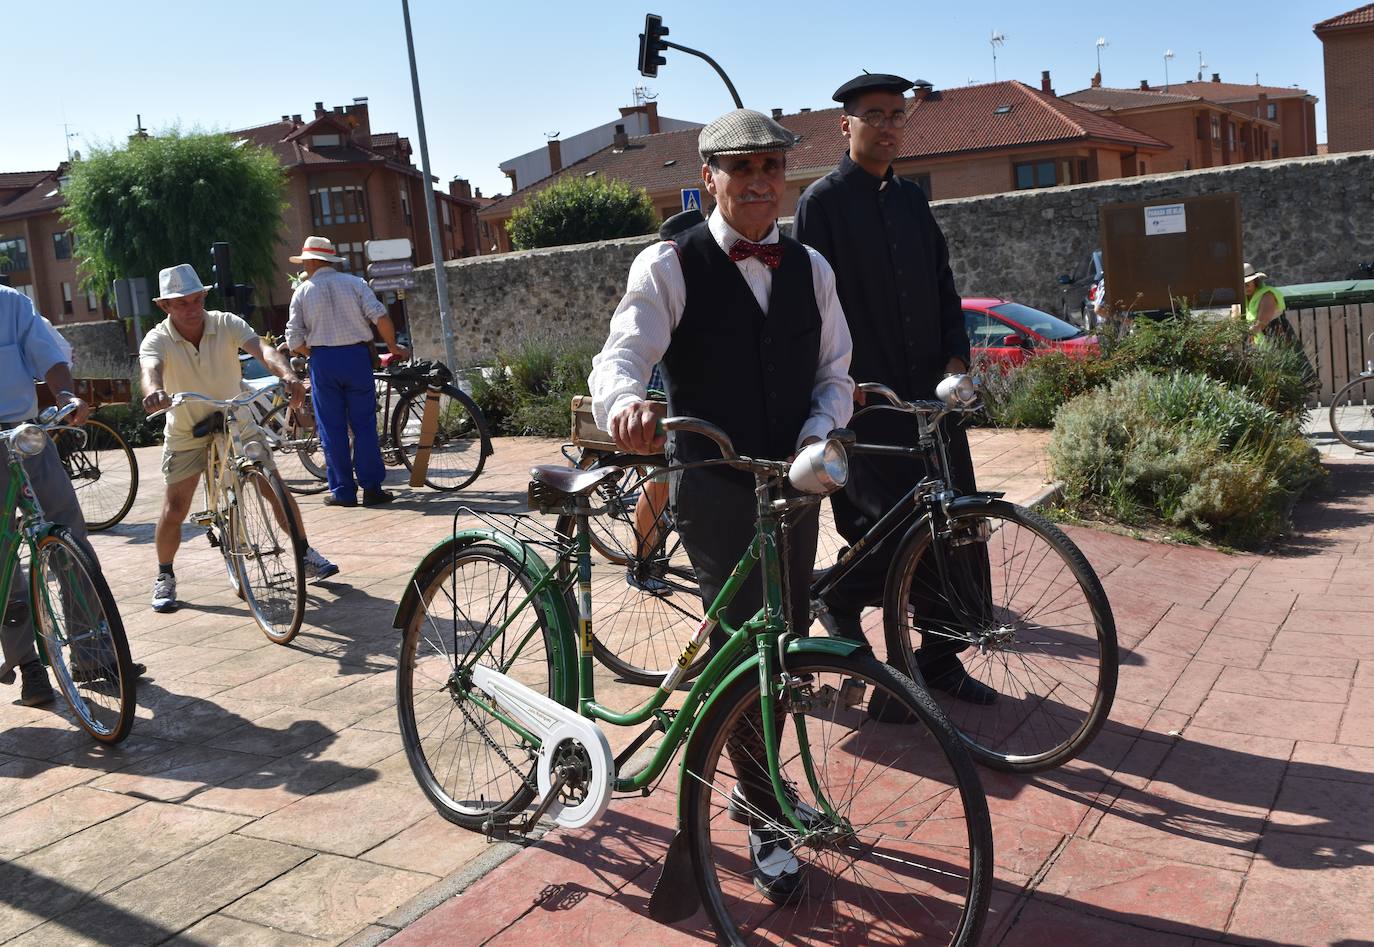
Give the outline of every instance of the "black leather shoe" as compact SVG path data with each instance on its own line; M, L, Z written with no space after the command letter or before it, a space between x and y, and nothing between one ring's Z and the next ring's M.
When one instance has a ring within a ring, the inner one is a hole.
M72 667L72 679L78 683L87 683L112 677L116 669L111 665L103 665L87 669ZM132 674L133 678L141 678L146 672L146 665L134 661L131 665Z
M363 490L362 505L367 507L392 503L395 499L395 495L389 491L383 489Z
M358 505L356 499L341 499L331 494L325 496L323 500L324 505L334 507L355 507Z
M954 667L935 676L927 678L926 682L929 689L947 694L958 700L979 705L991 705L998 699L998 692L991 687L971 677L960 663Z
M883 723L905 724L915 722L916 716L902 703L891 696L889 691L880 689L873 694L868 703L868 713L871 719Z
M826 605L825 610L821 615L822 624L830 636L861 642L865 641L861 620L861 613L847 611Z
M35 659L20 665L22 682L20 703L26 706L40 706L53 702L55 698L54 692L49 680L46 669L40 660Z

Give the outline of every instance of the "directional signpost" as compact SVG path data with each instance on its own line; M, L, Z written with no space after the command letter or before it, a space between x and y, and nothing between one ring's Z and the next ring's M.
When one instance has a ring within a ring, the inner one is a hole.
M374 291L407 290L414 288L413 265L410 260L413 250L411 242L408 238L366 241L365 246L365 255L370 262L366 269L369 285Z

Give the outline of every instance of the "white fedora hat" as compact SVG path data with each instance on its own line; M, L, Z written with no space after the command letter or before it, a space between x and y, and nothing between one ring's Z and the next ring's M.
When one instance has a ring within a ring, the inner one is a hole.
M306 260L317 260L327 262L342 262L344 258L337 254L333 243L328 238L316 236L308 236L299 255L289 257L289 262L300 263Z
M1254 268L1249 262L1243 264L1244 282L1248 283L1254 280L1267 278L1267 274Z
M184 297L207 291L192 265L184 263L160 270L159 278L160 295L154 299L161 300Z

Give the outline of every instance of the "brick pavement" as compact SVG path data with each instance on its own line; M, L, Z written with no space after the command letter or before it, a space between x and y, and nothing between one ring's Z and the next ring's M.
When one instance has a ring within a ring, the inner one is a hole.
M126 521L93 539L127 627L134 657L148 664L133 734L113 751L94 746L64 715L65 708L0 707L0 941L30 944L315 944L377 939L414 917L515 848L492 845L439 819L415 786L397 734L393 694L398 635L389 627L395 600L421 554L450 531L455 508L464 503L507 512L523 508L528 466L560 460L556 440L502 439L482 478L458 499L422 489L383 509L326 509L318 497L300 498L310 541L342 566L336 579L309 587L305 627L290 647L269 644L227 587L221 558L190 525L177 564L181 610L160 616L147 607L155 565L151 534L160 498L157 448L138 450L143 486ZM974 433L986 485L1026 498L1044 488L1042 435Z
M1328 455L1329 483L1298 509L1296 536L1274 555L1229 555L1204 549L1154 544L1082 529L1069 530L1103 578L1112 602L1123 648L1120 684L1111 721L1084 757L1055 772L1028 778L983 772L996 838L996 886L983 943L1000 947L1107 945L1115 947L1197 947L1214 944L1354 946L1374 943L1374 632L1368 617L1374 602L1374 461ZM579 831L554 831L386 941L392 947L435 944L587 944L614 941L668 945L711 942L703 914L671 929L648 920L645 907L670 835L676 798L665 794L615 803L602 823ZM379 925L368 940L386 935Z

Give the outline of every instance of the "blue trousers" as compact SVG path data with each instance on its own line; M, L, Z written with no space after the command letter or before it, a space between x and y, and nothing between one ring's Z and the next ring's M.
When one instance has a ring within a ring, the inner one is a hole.
M326 456L328 486L331 493L339 500L356 500L359 484L365 490L380 490L385 475L376 426L376 397L369 345L311 348L309 365L313 404L322 447Z

